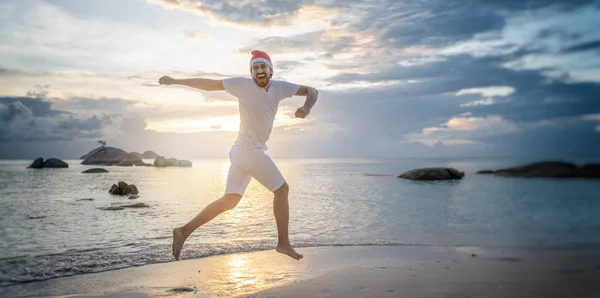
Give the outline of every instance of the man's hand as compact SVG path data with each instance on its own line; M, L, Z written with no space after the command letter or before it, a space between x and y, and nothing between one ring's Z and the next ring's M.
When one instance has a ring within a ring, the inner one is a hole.
M159 77L159 81L158 79L159 84L170 85L174 83L175 81L176 80L168 76L164 76L160 78Z
M298 118L305 118L310 112L311 111L307 108L303 106L303 107L297 109L297 111L295 113L295 117Z

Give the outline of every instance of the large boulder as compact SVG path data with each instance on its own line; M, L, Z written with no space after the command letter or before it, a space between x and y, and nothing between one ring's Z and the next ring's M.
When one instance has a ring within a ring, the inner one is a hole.
M162 156L157 156L154 161L154 165L157 167L166 167L168 166L166 158L165 158Z
M154 165L157 167L192 167L192 162L187 160L179 160L175 158L168 158L168 159L162 156L158 156L154 161Z
M46 160L45 161L42 157L38 157L29 167L30 168L68 168L68 164L65 162L59 159L55 158L50 158Z
M406 172L398 176L398 178L413 180L449 180L460 179L464 177L464 173L457 170L453 168L435 167L425 168L414 169Z
M110 194L115 195L123 195L121 196L130 195L136 195L139 193L137 187L133 184L128 184L122 181L119 181L118 184L113 184L110 190L109 191Z
M65 162L59 159L55 158L50 158L46 160L45 159L43 166L45 168L68 168L68 164Z
M578 175L579 177L590 178L600 178L600 164L587 164L577 169Z
M180 160L179 163L179 167L192 167L192 162L187 160Z
M479 174L492 174L497 176L510 177L526 177L549 178L600 178L600 164L588 164L581 167L576 166L575 164L561 161L542 161L528 164L521 166L509 168L505 168L496 170L484 170L476 172Z
M141 157L144 159L154 159L159 156L158 154L152 151L145 151L142 155Z
M31 165L30 164L29 168L42 168L43 166L43 161L44 161L42 157L38 157L40 158L35 159Z
M88 156L83 160L81 164L88 165L119 165L121 162L126 161L125 164L144 164L141 158L117 148L109 147L104 147L97 150L92 154Z

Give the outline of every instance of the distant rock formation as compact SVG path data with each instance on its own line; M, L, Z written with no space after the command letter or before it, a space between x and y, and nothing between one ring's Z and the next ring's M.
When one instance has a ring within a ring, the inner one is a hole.
M133 151L135 152L130 152L130 154L131 154L138 157L143 158L141 153L137 152Z
M83 173L105 173L109 172L108 170L101 168L91 168L93 169L89 169L82 172Z
M158 157L159 155L156 153L152 151L145 151L141 156L141 158L146 159L154 159Z
M110 194L115 195L121 195L123 196L128 195L132 195L130 194L136 195L139 193L137 188L134 184L130 184L130 185L122 181L121 181L117 183L119 184L113 184L110 190L109 191Z
M398 176L398 178L413 180L448 180L461 179L464 177L464 173L453 168L435 167L430 168L424 168L414 169L406 172Z
M46 160L45 160L41 157L40 157L33 161L33 163L27 168L68 168L68 164L61 160L56 158L50 158Z
M81 164L86 165L139 165L143 166L145 165L141 158L117 148L109 147L105 147L96 149L83 160Z
M600 178L600 164L587 164L581 167L577 167L575 164L561 161L542 161L528 164L521 166L496 170L484 170L476 172L479 174L492 174L497 176L510 177L526 177L549 178Z
M92 150L86 154L80 157L80 159L85 159L92 155L101 150L107 149L110 150L115 149L120 150L120 149L113 147L109 147L103 146L105 147L99 147Z
M192 162L187 160L180 160L173 158L166 159L166 158L162 156L158 156L154 161L154 165L157 167L192 167Z

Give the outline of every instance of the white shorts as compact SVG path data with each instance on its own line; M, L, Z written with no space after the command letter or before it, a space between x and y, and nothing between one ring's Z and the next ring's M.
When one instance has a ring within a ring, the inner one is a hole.
M236 194L243 195L252 177L254 178L271 192L275 191L283 185L285 180L278 168L270 157L262 150L254 148L250 148L240 145L234 145L229 152L229 157L231 162L228 174L225 194Z

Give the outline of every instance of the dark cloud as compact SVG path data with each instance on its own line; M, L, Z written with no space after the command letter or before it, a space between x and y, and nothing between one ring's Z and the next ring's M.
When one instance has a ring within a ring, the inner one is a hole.
M48 141L72 141L78 139L95 138L102 135L102 130L113 123L112 116L108 115L86 117L78 116L71 112L52 109L53 101L49 99L24 97L0 97L0 120L2 124L2 129L0 129L0 139L4 142L25 142Z
M515 133L498 134L496 135L477 138L474 140L484 142L492 148L494 154L500 154L518 156L533 156L537 157L542 156L565 157L597 157L600 146L600 133L593 133L594 127L598 123L590 122L583 122L575 121L570 123L558 122L551 125L528 129Z
M17 108L15 105L23 106L30 110L33 117L47 117L61 115L70 113L66 111L56 110L51 109L52 102L41 98L25 97L0 97L0 111L4 110L9 111L4 117L12 119L14 116L14 114L18 114L23 112L23 108Z
M99 119L96 115L86 119L79 119L72 116L68 119L59 121L57 128L61 130L68 131L87 131L85 132L93 131L97 131L101 129L104 125L112 123L111 116L105 115Z
M563 50L563 53L570 53L584 51L592 50L600 48L600 40L596 40L594 41L588 42L575 45L567 48Z

